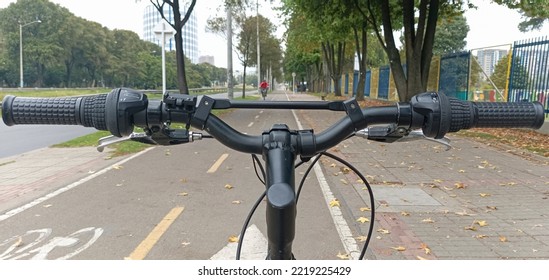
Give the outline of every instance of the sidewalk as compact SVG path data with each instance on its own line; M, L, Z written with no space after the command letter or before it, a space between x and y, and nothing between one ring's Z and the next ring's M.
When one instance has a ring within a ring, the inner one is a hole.
M450 135L454 149L446 151L439 145L426 141L386 144L369 141L361 138L351 138L330 151L352 163L365 175L372 185L375 198L376 219L372 238L366 257L370 259L549 259L549 159L533 155L527 157L516 155L512 148L500 149ZM47 148L7 158L0 158L0 215L27 202L29 197L36 198L90 175L123 159L119 157L110 159L108 152L99 153L92 147L80 148ZM330 159L324 159L322 163L326 176L347 220L351 222L371 214L363 208L371 207L365 185L351 172L347 172L343 165ZM318 133L342 117L343 112L311 111L295 110L305 128L313 128ZM369 223L354 222L351 226L362 247L361 236L366 236ZM288 93L292 100L315 100L320 99L309 95Z
M119 161L125 157L113 158L109 156L108 150L102 153L91 147L85 147L81 148L46 148L40 149L10 157L0 158L0 215L9 210L22 205L30 200L35 199L74 182L98 171Z
M527 157L517 155L513 148L499 149L455 136L449 135L453 149L446 152L442 146L428 141L386 144L355 138L348 139L330 151L355 165L366 177L372 185L376 203L376 222L371 242L366 256L370 259L549 259L549 159L527 153ZM330 159L325 159L323 167L331 179L332 192L341 202L342 207L349 207L347 220L355 221L361 217L370 217L370 212L363 212L364 207L370 207L368 194L357 176L346 171L343 165ZM312 126L317 133L342 116L318 111L300 111L299 118L305 121L303 126ZM369 224L358 223L356 236L366 236ZM292 100L310 100L311 96L299 94L289 94Z

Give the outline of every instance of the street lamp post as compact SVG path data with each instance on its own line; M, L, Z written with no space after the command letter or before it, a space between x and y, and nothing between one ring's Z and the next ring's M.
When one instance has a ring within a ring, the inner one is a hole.
M154 31L157 37L161 40L162 48L162 94L166 94L166 66L165 51L166 37L171 37L174 33L173 29L167 29L166 27L166 23L162 21L161 22L157 24Z
M23 55L22 36L22 28L28 25L35 23L41 23L40 19L35 21L31 22L25 24L19 23L19 31L20 47L20 87L22 88L24 87L23 62Z

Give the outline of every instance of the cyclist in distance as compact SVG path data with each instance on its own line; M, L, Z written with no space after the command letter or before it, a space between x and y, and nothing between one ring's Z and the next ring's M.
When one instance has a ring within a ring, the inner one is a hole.
M269 87L269 84L265 81L267 80L263 80L260 84L260 86L259 84L260 90L263 98L264 100L267 94L267 91Z

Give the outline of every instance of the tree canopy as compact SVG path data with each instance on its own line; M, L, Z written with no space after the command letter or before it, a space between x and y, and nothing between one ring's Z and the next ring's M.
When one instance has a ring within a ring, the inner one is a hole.
M98 23L89 21L74 15L64 8L47 0L19 0L0 11L0 86L15 87L19 84L19 24L24 24L38 20L42 22L28 25L22 28L24 63L25 86L42 87L117 87L121 86L148 89L160 88L161 82L161 48L155 44L140 39L136 33L125 30L110 30ZM222 81L226 75L223 70L210 65L194 65L187 60L187 70L193 77L189 84L191 88L209 86L215 81ZM177 62L175 52L167 53L168 88L178 88L176 69Z

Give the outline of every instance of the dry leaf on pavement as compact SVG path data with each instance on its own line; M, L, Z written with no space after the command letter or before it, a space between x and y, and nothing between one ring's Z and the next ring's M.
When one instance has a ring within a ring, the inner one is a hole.
M421 242L420 249L424 250L425 254L427 255L431 254L431 249L426 245L428 244L422 243Z
M345 253L343 253L339 252L336 256L340 259L346 260L350 259L350 258L349 254Z
M229 242L234 243L239 241L239 238L237 236L233 235L231 235L228 239Z
M399 246L395 247L391 247L391 249L393 249L397 251L400 251L401 252L406 250L406 248L402 246Z

